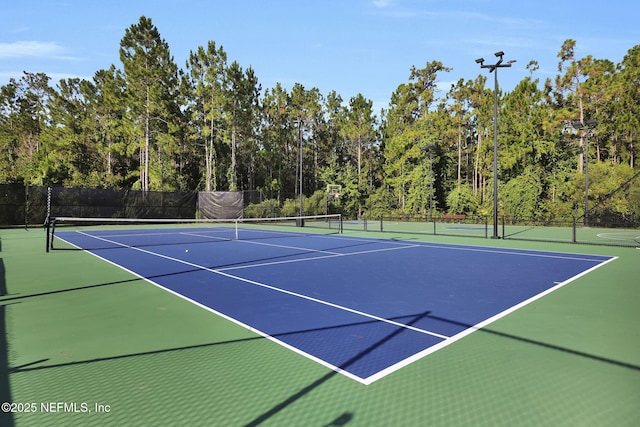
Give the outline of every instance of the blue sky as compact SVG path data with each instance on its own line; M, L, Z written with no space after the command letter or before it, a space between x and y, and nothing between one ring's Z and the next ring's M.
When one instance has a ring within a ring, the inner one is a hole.
M509 91L530 72L525 68L530 60L537 60L541 68L533 75L542 81L557 74L558 52L564 40L571 38L577 41L576 53L579 58L589 55L619 63L630 48L640 43L639 7L637 2L570 1L566 0L270 0L116 0L104 1L82 0L4 0L0 15L0 86L21 75L22 71L45 72L56 82L61 78L72 77L91 78L97 70L109 68L112 63L121 68L118 49L126 28L137 23L141 15L151 18L168 44L178 66L184 68L189 52L213 40L224 47L230 62L235 60L245 68L252 65L264 89L281 82L288 90L297 82L308 88L317 87L324 95L334 89L346 100L359 93L372 100L378 109L387 105L393 91L408 79L411 66L422 68L426 62L437 60L453 70L440 76L440 85L445 91L460 78L473 79L483 72L474 61L479 56L492 62L494 51L505 51L505 60L518 60L511 69L500 69L499 80L502 89Z

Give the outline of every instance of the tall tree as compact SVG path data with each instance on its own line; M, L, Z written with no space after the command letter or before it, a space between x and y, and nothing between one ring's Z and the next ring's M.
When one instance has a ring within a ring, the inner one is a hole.
M256 129L259 117L259 97L261 89L254 71L250 66L246 71L235 60L226 70L224 82L225 119L226 125L225 141L231 148L231 162L227 174L230 191L237 191L243 188L238 181L238 167L239 161L238 156L239 148L245 149L245 153L247 185L250 189L254 189L253 179ZM240 143L244 147L239 147Z
M366 193L364 183L368 182L366 170L363 175L363 159L369 159L367 166L367 170L371 170L371 159L369 153L375 141L376 135L375 129L376 123L376 118L373 112L373 102L364 98L363 94L358 94L350 99L345 122L342 128L342 137L347 141L350 148L350 153L355 159L357 178L358 206L358 217L361 218L365 194L370 192L373 189L367 189Z
M448 109L456 131L452 145L456 148L457 154L457 187L460 188L462 181L463 157L463 150L467 150L467 134L470 127L471 113L473 90L473 82L460 79L456 84L452 86L448 94L450 101L448 105Z
M163 189L167 171L166 165L173 166L167 156L171 155L173 146L172 125L176 125L176 120L179 110L176 100L178 85L177 67L170 54L168 45L150 19L142 16L138 22L127 29L120 45L120 59L123 64L126 83L126 99L129 106L128 117L131 135L136 140L141 142L136 147L140 168L140 188L145 192L150 190L152 186L157 189ZM150 179L153 172L155 180Z
M107 70L100 70L96 72L93 79L96 90L95 101L96 139L97 149L101 154L103 164L104 178L103 184L106 188L129 189L139 178L138 164L127 151L128 145L128 136L126 132L125 119L127 112L126 104L124 100L125 84L123 73L113 65Z
M384 129L386 139L384 145L384 154L386 159L385 172L389 185L394 188L398 203L398 208L405 211L407 191L412 181L412 171L422 158L420 147L432 143L433 134L429 132L430 122L429 113L436 99L438 73L451 70L438 61L427 62L423 69L411 68L409 83L400 85L392 95L390 109L387 114Z
M313 193L317 187L319 179L318 149L322 134L321 130L324 126L323 107L323 98L318 88L306 89L301 83L296 83L292 89L290 96L289 109L289 116L294 126L291 137L295 143L297 156L296 169L296 180L295 195L299 196L300 182L300 176L302 175L303 185L303 192ZM302 174L299 171L302 166Z
M264 179L262 189L267 192L268 197L277 199L279 203L285 198L294 196L294 177L290 171L294 170L295 158L294 141L291 137L291 123L289 115L289 95L279 82L274 88L266 90L262 99L263 111L263 121L261 129L262 144L260 155L264 172Z
M204 154L204 191L217 191L218 183L218 146L221 142L223 110L225 101L223 93L227 55L222 46L218 48L214 41L210 41L206 48L200 46L195 52L191 51L187 64L184 89L187 93L192 128L190 134L197 146L202 147Z
M43 73L32 73L26 72L19 80L11 79L8 85L2 87L0 91L0 108L2 115L0 122L0 150L2 154L0 178L5 181L24 182L28 184L50 184L48 173L50 167L50 161L47 157L47 151L49 147L42 146L41 135L50 124L49 104L52 94L52 90L49 85L49 77Z
M96 105L96 88L91 82L75 78L71 78L59 81L58 91L54 91L49 106L52 124L47 129L43 136L48 142L49 150L49 158L53 160L50 173L52 179L59 185L78 186L86 185L97 187L104 185L101 178L105 173L97 147L96 111L94 109Z
M618 67L618 75L614 84L610 86L614 89L609 97L610 101L607 106L614 111L608 115L617 123L616 129L621 138L628 148L628 163L633 168L637 166L637 162L635 160L638 155L637 151L638 141L640 138L640 44L629 50Z
M563 73L556 76L555 82L556 96L556 100L561 108L565 111L566 120L578 119L581 123L585 121L585 107L584 103L585 93L583 86L586 72L585 69L591 64L593 60L591 56L578 60L575 56L575 52L576 40L568 39L563 44L560 51L557 55L560 60L558 64L558 72ZM584 138L581 134L579 141L579 149L578 172L582 172L584 167L584 156L583 154Z

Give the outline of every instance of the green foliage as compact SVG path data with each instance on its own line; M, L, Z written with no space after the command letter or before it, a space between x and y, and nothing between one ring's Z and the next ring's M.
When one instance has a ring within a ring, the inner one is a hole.
M394 206L394 197L388 187L384 186L377 189L370 196L367 201L367 218L378 218L382 216L389 215Z
M464 214L468 216L475 216L478 212L478 204L477 200L474 196L472 190L466 186L462 186L452 190L447 197L448 213L453 214Z
M299 199L286 199L283 204L281 210L282 216L300 216L300 208ZM304 197L303 199L303 210L304 208Z
M227 62L227 52L212 40L191 52L183 70L174 63L169 47L149 18L142 16L137 23L126 29L120 44L120 66L97 71L91 80L65 79L52 86L44 73L27 73L0 88L0 182L152 190L261 190L269 200L246 208L247 216L299 215L298 180L302 174L304 214L339 212L350 218L394 214L426 216L432 196L434 210L488 216L493 210L493 91L484 72L473 80L460 79L441 95L438 80L452 70L436 60L409 69L408 81L397 85L387 108L377 117L372 102L359 93L345 102L335 90L325 94L296 82L289 91L278 82L273 88L262 88L253 68ZM585 168L589 165L589 206L593 216L620 215L631 219L640 217L637 173L640 132L640 46L633 46L618 65L605 59L576 58L576 41L567 39L560 47L558 75L540 85L534 60L527 67L531 73L509 93L499 92L498 169L500 211L507 216L557 218L585 214ZM570 120L598 120L598 125L591 133L569 126ZM326 184L342 185L340 199L327 199Z
M639 186L640 181L637 176L634 179L634 170L626 165L619 165L615 166L602 162L589 165L589 198L591 201L589 207L590 215L598 215L605 216L609 214L618 214L623 216L627 216L640 213L637 209L639 203L637 187Z
M244 216L248 218L259 218L278 217L281 215L278 201L273 199L269 199L257 204L251 204L247 206L244 210Z
M504 214L507 218L514 219L526 219L537 218L541 216L541 212L539 206L540 195L542 192L542 184L539 176L532 168L528 168L524 173L508 181L499 191L499 196L501 200Z

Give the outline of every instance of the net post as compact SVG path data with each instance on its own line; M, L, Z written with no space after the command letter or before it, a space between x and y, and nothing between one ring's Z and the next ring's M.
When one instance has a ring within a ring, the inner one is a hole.
M54 249L54 236L55 232L56 218L50 218L47 225L47 252Z
M433 215L432 217L433 225L433 235L436 235L436 219Z
M237 219L236 218L234 222L235 224L235 240L239 240L239 235L238 226L239 220Z
M572 223L572 243L577 243L577 235L576 226L577 228L576 222L576 218L577 217L573 216Z
M342 214L340 214L339 217L339 234L342 234L343 232L343 223Z
M380 219L380 232L383 232L383 217L381 214Z
M48 253L50 250L50 219L47 217L45 220L46 243L46 252Z

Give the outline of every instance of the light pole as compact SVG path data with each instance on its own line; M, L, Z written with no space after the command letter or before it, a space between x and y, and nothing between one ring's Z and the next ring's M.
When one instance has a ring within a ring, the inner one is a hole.
M424 147L421 147L421 151L425 152L429 152L430 160L429 165L430 169L430 173L429 177L430 181L429 204L429 221L432 222L433 218L432 211L433 213L433 166L432 168L433 162L433 152L437 146L434 144L430 144Z
M493 239L499 239L498 232L498 187L497 168L498 158L497 154L498 148L498 104L497 100L498 88L497 68L511 67L515 60L511 60L503 63L504 52L500 51L495 53L495 56L499 58L495 64L487 65L484 64L484 58L476 59L476 63L480 64L481 68L488 68L490 73L494 71L494 118L493 122L494 126L494 148L493 171L494 196L493 211Z
M297 119L298 129L298 143L299 165L299 216L302 217L303 215L303 174L302 170L303 164L302 141L301 127L302 123L302 119ZM303 226L303 220L304 219L300 218L300 226Z
M584 224L585 228L589 226L588 221L588 202L589 184L588 167L589 163L588 150L588 139L589 135L592 131L597 125L597 120L588 120L585 122L579 121L581 120L572 121L572 126L576 129L581 130L585 130L585 141L583 149L584 158L585 166L585 203Z
M293 118L293 123L297 125L297 143L298 151L297 149L296 174L296 178L297 182L294 182L294 192L296 192L299 198L299 218L296 219L296 224L299 228L304 226L303 213L303 175L302 168L303 164L302 145L302 127L303 119L300 117Z

